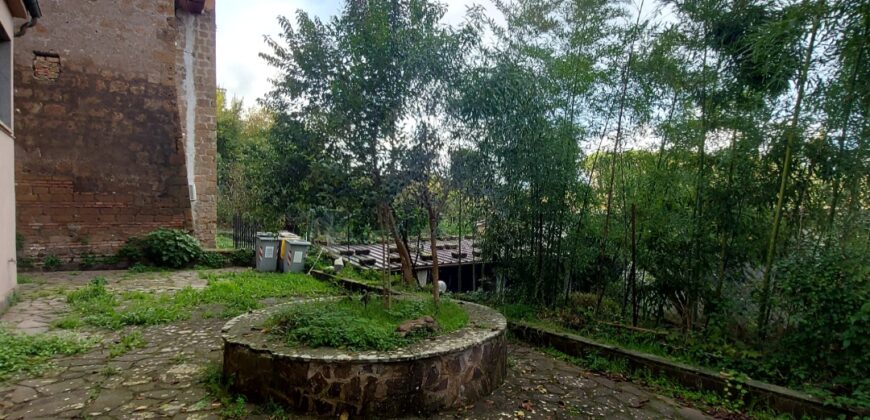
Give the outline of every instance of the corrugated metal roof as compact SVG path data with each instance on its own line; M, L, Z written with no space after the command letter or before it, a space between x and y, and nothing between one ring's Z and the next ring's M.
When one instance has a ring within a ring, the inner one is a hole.
M386 263L390 271L399 271L401 267L400 258L394 243L386 243L386 258L384 254L384 244L377 244L349 245L335 245L324 247L327 253L334 258L342 257L354 265L379 269L383 269ZM437 240L436 249L440 267L463 265L481 262L481 254L473 239L467 238L462 240L456 239ZM432 266L432 259L425 254L430 254L430 243L428 239L420 241L418 250L416 241L409 243L412 262L416 268L428 268Z

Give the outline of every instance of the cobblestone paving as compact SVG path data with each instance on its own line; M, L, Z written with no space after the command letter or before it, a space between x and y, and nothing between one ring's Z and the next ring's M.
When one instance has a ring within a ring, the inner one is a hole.
M120 332L98 332L103 342L87 353L55 359L52 368L37 377L19 377L0 384L0 419L45 418L220 418L221 406L210 399L201 381L206 367L220 362L222 353L219 331L225 319L203 319L198 314L188 320L164 326L138 328L147 344L118 357L110 357L108 347L131 329ZM527 346L514 343L509 348L509 373L505 384L490 396L472 406L434 416L438 419L470 418L488 419L633 418L706 418L704 413L653 393L629 382L618 382L555 359ZM0 317L0 322L13 329L28 333L50 332L51 321L69 311L62 295L65 291L85 285L95 275L104 276L111 290L169 291L189 286L204 287L206 283L193 271L131 275L119 272L54 273L37 277L33 283L20 286L21 301ZM270 418L255 407L247 406L251 418Z
M703 419L709 417L697 409L683 406L671 399L653 393L629 382L611 380L604 376L585 371L573 365L553 358L524 344L512 343L509 347L509 372L506 382L490 396L465 409L435 416L439 419L457 418L488 419L526 418L533 419L594 418L623 419Z
M18 292L21 301L0 317L0 324L12 327L21 332L31 334L47 332L52 321L69 312L65 297L66 292L85 285L96 276L106 278L108 291L117 291L167 292L176 291L189 286L197 289L205 287L207 281L202 279L196 271L156 272L135 274L125 270L65 272L47 273L25 276L32 282L19 285ZM235 271L233 269L219 271Z

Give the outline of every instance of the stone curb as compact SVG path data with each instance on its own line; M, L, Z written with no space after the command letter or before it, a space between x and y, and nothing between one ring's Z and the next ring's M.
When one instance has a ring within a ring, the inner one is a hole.
M467 302L459 302L470 316L468 325L458 330L439 336L435 345L427 339L405 348L385 352L373 351L355 352L325 348L314 349L300 348L287 348L282 345L247 338L252 326L263 322L272 315L289 306L311 302L335 300L342 298L329 297L295 301L277 305L244 314L230 320L222 327L221 336L224 344L232 344L246 347L255 352L272 354L276 357L291 360L311 361L370 362L388 363L409 361L435 357L466 350L504 334L507 323L504 317L496 311L485 306Z
M319 280L333 282L346 289L353 292L360 292L365 291L380 294L384 294L384 288L380 286L375 286L354 280L333 275L317 270L311 270L310 274ZM389 292L393 295L402 295L406 293L399 291L392 290Z
M469 324L462 329L391 351L379 352L354 352L331 348L297 348L268 340L260 326L271 314L289 305L343 298L332 297L297 301L247 313L227 322L221 332L224 344L223 373L233 379L233 389L248 396L253 401L263 402L271 400L299 412L328 416L344 413L369 418L379 418L432 412L464 406L490 393L503 382L507 371L506 320L499 312L481 305L463 302L469 317Z
M550 330L520 322L508 321L508 330L517 338L537 346L550 347L572 356L579 357L591 352L597 353L609 358L620 358L626 360L632 369L644 368L661 375L689 388L718 392L722 392L728 385L730 379L714 371L673 361L657 356L601 343L578 335ZM851 418L867 416L870 412L856 408L845 408L832 406L813 396L787 388L751 379L740 381L748 392L745 400L763 404L779 412L795 415L799 418L803 416L820 417L834 417L845 416ZM731 379L732 384L737 382Z

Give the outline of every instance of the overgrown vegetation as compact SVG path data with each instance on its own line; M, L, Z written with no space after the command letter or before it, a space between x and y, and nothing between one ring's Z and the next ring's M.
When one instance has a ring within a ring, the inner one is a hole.
M17 283L20 284L30 284L34 282L34 281L33 277L28 275L22 274L18 274L17 277Z
M216 249L234 249L234 244L232 234L232 232L218 231L216 238Z
M207 273L208 284L204 289L198 290L189 287L174 293L154 293L136 292L112 293L106 287L106 280L100 277L95 278L86 286L68 293L66 299L73 310L72 314L58 320L54 325L61 328L74 328L84 325L113 329L131 325L159 325L189 318L195 308L207 305L213 305L218 316L228 318L259 307L261 299L297 296L317 296L337 293L334 287L305 275L269 273L241 272L237 273Z
M241 419L247 417L248 413L244 396L231 393L230 388L233 380L224 376L222 365L215 363L209 363L204 370L201 382L204 384L210 398L221 405L221 417L229 419ZM203 401L204 405L209 403L207 401Z
M814 357L818 359L819 366L829 366L832 360L822 360L803 352L803 349L792 348L790 351L771 353L760 352L751 345L701 333L687 334L665 329L634 328L614 321L612 315L596 319L590 306L576 305L576 298L573 303L544 308L520 303L504 304L497 308L511 320L520 321L548 329L568 331L600 342L664 357L719 372L733 372L736 375L748 376L758 380L783 384L816 395L834 404L860 405L860 400L830 394L830 384L836 385L842 377L829 379L831 382L824 384L818 382L824 373L843 368L832 367L821 372L809 373L802 360ZM594 370L598 369L591 359L586 361L586 365ZM614 302L606 302L603 305L618 308ZM854 355L856 362L862 360L863 355Z
M713 392L690 389L669 380L665 376L655 374L646 369L632 370L624 360L612 360L591 352L581 357L575 357L551 348L542 349L548 355L595 372L617 377L622 380L628 379L651 388L657 393L695 404L707 411L726 417L730 415L745 415L755 419L765 419L784 418L774 414L768 409L764 407L749 406L744 402L745 391L742 378L735 374L729 382L727 390L722 394Z
M57 270L61 267L62 261L56 256L52 255L48 255L43 258L42 268L47 271L53 271Z
M400 299L393 301L391 307L386 307L382 300L378 298L370 299L367 303L357 296L333 301L308 303L290 306L269 320L266 325L272 334L292 345L302 345L312 347L328 347L348 349L357 351L372 350L390 350L411 344L433 333L422 331L402 337L396 331L397 326L404 321L418 319L425 316L431 316L437 321L440 328L436 333L441 334L457 330L465 326L468 320L468 315L460 305L446 299L438 306L427 300Z
M432 0L398 1L347 2L335 20L321 21L301 12L294 21L281 17L283 34L267 41L270 52L263 57L280 72L271 91L261 102L269 123L257 125L256 135L228 129L249 124L240 106L221 107L222 157L232 164L221 181L240 213L279 220L284 212L330 215L321 219L304 217L306 231L388 242L401 262L403 280L414 282L407 250L422 236L435 237L447 230L480 234L481 257L489 267L480 283L493 294L492 302L545 308L538 316L584 331L606 321L677 334L686 353L711 353L761 379L803 388L821 388L838 403L870 406L870 365L866 357L870 287L870 123L870 69L867 65L870 12L868 2L808 0L782 1L625 2L608 0L510 0L496 4L502 19L488 19L483 8L471 8L462 26L444 25L445 6ZM577 292L583 293L583 312L570 309ZM322 233L326 219L334 231Z
M158 266L172 268L181 268L189 265L203 257L203 251L198 242L190 235L183 231L172 229L158 229L147 234L141 242L141 255L147 260Z
M250 266L253 262L253 251L240 249L225 253L203 250L197 240L187 233L176 229L157 229L140 238L136 237L129 238L113 258L119 261L126 261L131 271L142 272L163 268L177 269L195 266L202 268L222 268L228 265L241 266Z
M36 335L16 334L0 326L0 382L17 373L38 373L47 367L50 358L57 355L72 355L86 351L92 347L95 343L79 337L71 336L40 334Z

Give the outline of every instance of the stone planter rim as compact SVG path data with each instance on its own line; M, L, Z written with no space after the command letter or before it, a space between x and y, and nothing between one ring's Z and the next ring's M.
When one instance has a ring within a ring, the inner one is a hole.
M464 301L455 301L466 310L469 318L466 326L458 330L423 340L405 347L388 351L364 351L358 352L333 348L290 347L279 341L265 337L261 330L250 327L259 326L272 315L289 306L320 301L338 300L345 297L329 297L299 300L276 305L243 314L227 322L221 330L221 334L225 348L228 343L245 346L256 352L268 353L275 357L291 360L351 363L356 362L376 362L380 363L403 362L431 358L462 351L485 342L505 333L507 326L506 318L497 311L486 306ZM411 296L394 296L393 299L419 299ZM254 333L259 339L246 338L245 334Z

